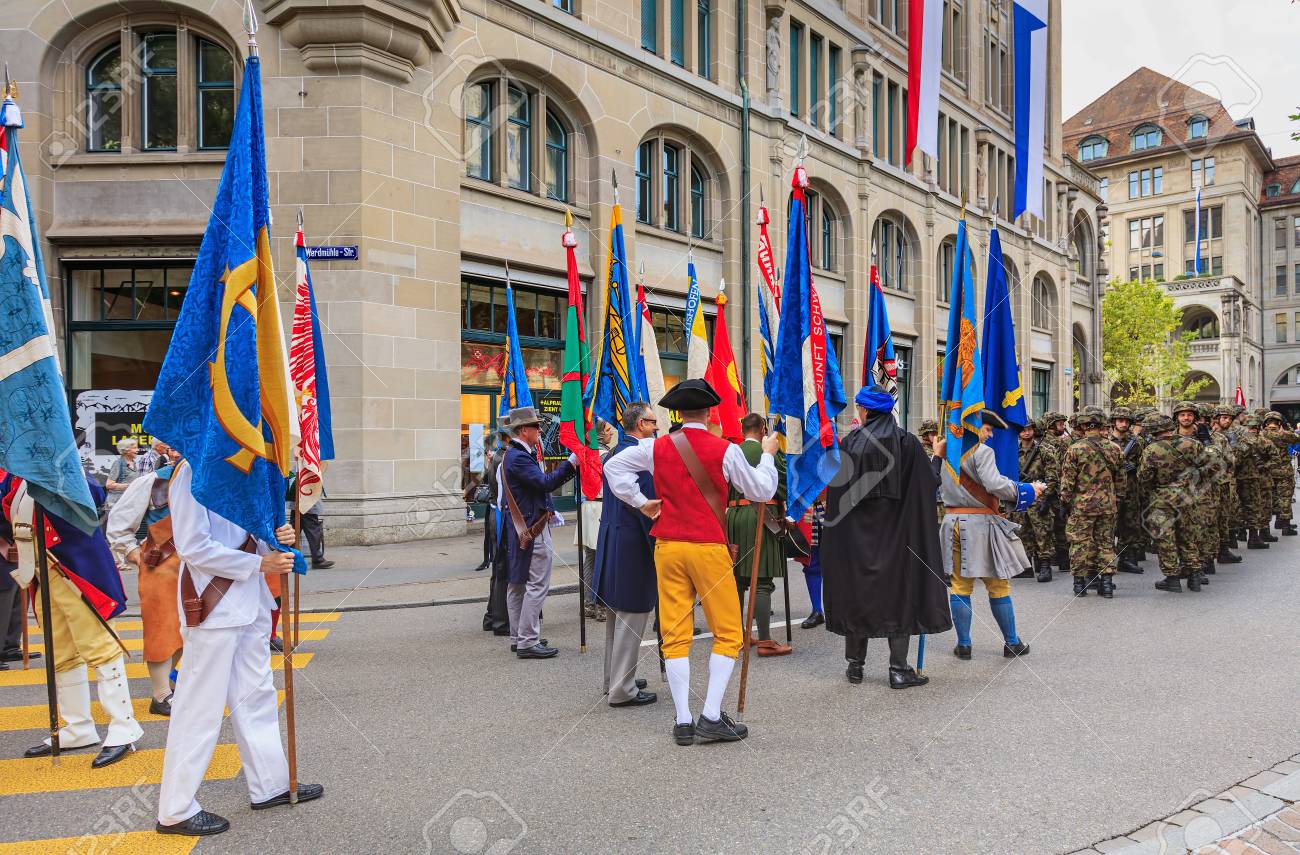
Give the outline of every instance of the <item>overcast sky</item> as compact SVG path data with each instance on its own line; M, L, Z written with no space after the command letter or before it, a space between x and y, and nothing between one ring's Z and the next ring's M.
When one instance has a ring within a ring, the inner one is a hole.
M1288 121L1287 116L1300 110L1300 4L1290 0L1063 0L1063 118L1070 117L1142 64L1221 98L1234 120L1253 115L1262 141L1278 156L1300 154L1300 144L1288 138L1300 125Z

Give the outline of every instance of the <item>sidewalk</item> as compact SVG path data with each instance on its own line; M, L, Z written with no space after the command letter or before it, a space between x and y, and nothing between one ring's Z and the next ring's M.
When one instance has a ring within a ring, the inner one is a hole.
M369 608L400 607L446 604L487 599L491 569L475 572L482 559L482 522L471 525L471 535L377 546L326 547L327 557L336 563L333 568L311 570L301 581L300 599L302 611L361 610ZM577 578L573 524L551 530L556 552L553 571L552 594L576 591ZM135 570L122 573L128 599L127 615L139 615Z

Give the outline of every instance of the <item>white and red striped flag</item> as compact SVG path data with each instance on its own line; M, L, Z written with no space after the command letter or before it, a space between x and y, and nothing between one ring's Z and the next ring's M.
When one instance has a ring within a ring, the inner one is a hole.
M942 43L943 0L912 0L909 4L908 59L908 115L906 140L904 154L906 164L910 165L916 148L938 159L938 117Z
M324 462L334 457L329 394L324 355L301 220L296 235L296 299L289 357L291 377L297 401L300 434L299 455L295 506L300 513L306 513L319 501L323 493Z
M1234 398L1234 404L1244 407L1246 406L1246 399L1240 384L1236 388Z

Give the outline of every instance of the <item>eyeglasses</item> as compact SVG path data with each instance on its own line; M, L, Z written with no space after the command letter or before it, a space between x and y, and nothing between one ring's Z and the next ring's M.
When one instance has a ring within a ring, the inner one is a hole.
M643 417L638 421L647 422L653 425L657 425L657 417Z

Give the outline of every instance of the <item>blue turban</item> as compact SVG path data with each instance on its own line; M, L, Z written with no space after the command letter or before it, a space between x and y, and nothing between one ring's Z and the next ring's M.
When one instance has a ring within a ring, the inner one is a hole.
M878 384L862 388L855 397L855 403L867 410L881 412L892 412L895 406L895 398L878 385Z

